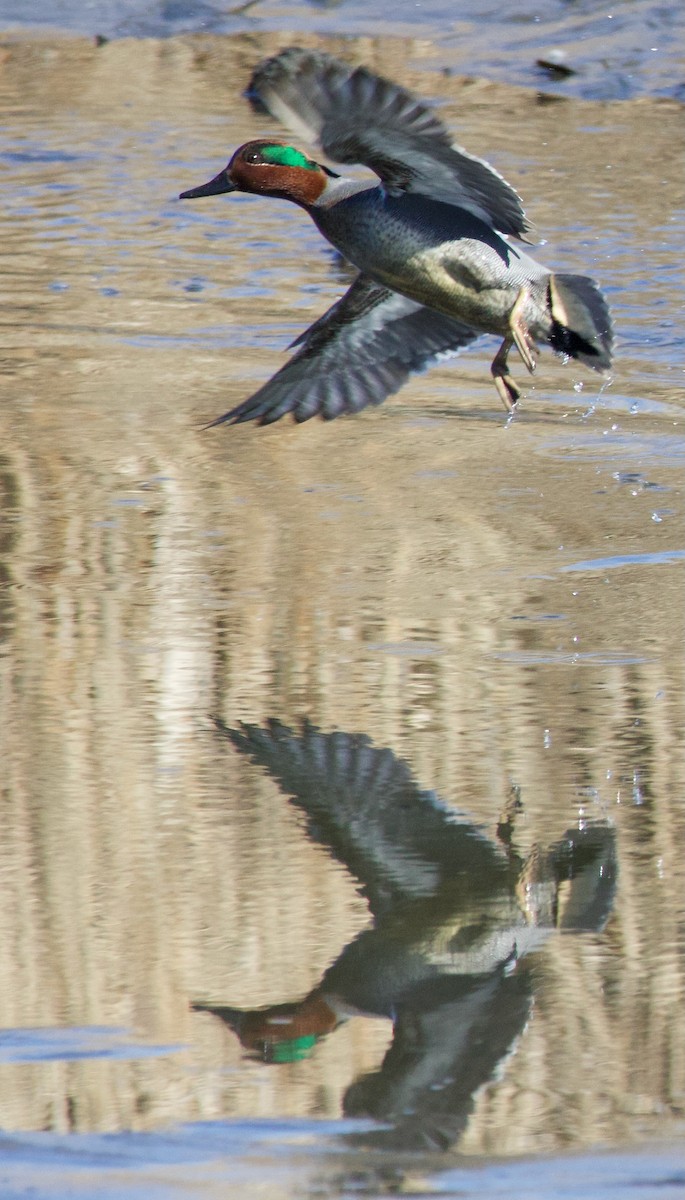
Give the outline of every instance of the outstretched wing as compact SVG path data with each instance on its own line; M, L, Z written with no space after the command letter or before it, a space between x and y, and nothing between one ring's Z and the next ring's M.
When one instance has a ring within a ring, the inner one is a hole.
M323 52L292 47L257 65L246 94L296 135L321 146L327 156L338 163L368 165L378 176L389 193L418 192L468 210L502 233L524 238L529 228L518 193L487 162L452 144L448 131L434 111L415 98L411 92L363 67L354 68Z
M253 420L261 425L273 423L290 412L298 424L318 414L326 420L357 411L370 404L377 405L399 389L411 374L421 371L442 354L453 354L476 338L479 333L453 319L434 312L360 275L341 299L294 342L298 352L253 396L211 423L209 427L222 423L237 424Z
M299 733L273 719L264 727L241 723L238 728L231 728L215 718L218 729L238 750L266 769L297 808L305 814L310 838L327 848L356 877L376 919L400 903L434 896L447 881L453 882L459 877L487 881L489 895L509 877L506 858L470 819L442 805L435 792L420 790L407 765L388 748L376 747L366 735L341 732L324 733L306 721Z

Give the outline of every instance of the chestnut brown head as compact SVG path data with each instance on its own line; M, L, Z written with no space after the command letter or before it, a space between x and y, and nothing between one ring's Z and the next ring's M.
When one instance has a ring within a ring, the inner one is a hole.
M270 141L259 140L249 142L237 149L227 166L207 183L182 193L180 199L189 199L238 191L284 198L306 207L314 203L324 190L329 172L319 164L291 145Z

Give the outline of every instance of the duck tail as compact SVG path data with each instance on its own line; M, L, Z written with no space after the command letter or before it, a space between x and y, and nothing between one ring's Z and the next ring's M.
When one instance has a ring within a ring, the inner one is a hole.
M559 353L579 360L594 370L603 371L611 367L613 339L612 324L607 303L597 284L592 279L581 275L552 273L548 278L548 303L552 326L548 339L551 346Z

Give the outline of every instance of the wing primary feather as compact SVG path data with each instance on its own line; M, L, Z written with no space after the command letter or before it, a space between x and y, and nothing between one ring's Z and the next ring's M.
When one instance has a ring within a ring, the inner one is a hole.
M413 191L467 209L498 231L530 242L531 225L526 218L519 195L490 164L453 143L448 130L434 110L408 90L362 66L354 67L322 52L292 47L257 65L247 92L297 135L319 145L331 160L346 164L363 163L376 173L387 192Z
M239 424L253 420L262 425L271 424L290 413L298 424L318 415L329 421L345 413L357 412L369 405L378 405L401 387L411 375L426 368L442 354L455 353L479 336L474 330L387 289L360 274L344 296L295 341L295 354L262 388L233 409L211 422L208 428L222 423Z

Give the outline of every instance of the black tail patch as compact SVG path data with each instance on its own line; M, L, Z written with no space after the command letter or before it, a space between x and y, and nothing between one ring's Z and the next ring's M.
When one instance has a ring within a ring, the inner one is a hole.
M552 330L549 337L549 342L553 349L562 355L578 358L581 354L596 358L600 355L597 347L572 330L553 319Z
M612 359L613 334L610 314L605 298L596 283L586 276L562 274L553 274L549 277L548 290L548 301L552 322L552 328L548 338L550 345L558 352L583 362L588 366L599 371L609 369Z

